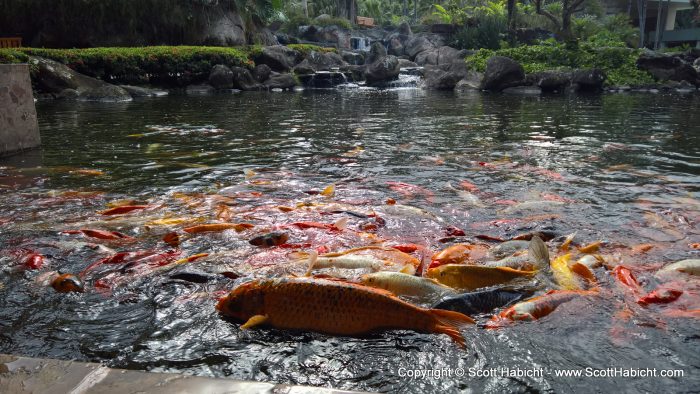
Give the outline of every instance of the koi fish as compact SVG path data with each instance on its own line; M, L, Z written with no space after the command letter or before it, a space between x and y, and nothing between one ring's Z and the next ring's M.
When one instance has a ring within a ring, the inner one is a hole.
M247 229L253 228L254 225L246 223L215 223L211 224L207 224L197 225L190 227L184 228L183 230L188 233L193 234L208 232L221 232L227 230L233 229L237 232L241 232Z
M643 290L642 288L633 274L628 268L621 265L617 265L613 270L613 274L618 281L623 285L632 291L633 293L638 294Z
M483 313L489 313L495 309L508 306L523 299L529 293L502 289L491 289L487 290L466 293L448 297L443 299L434 305L432 308L456 311L467 315L471 315Z
M536 274L536 271L525 271L504 267L490 267L474 265L448 264L427 270L427 277L432 278L443 284L457 289L470 291L485 287L506 283L516 279L529 278Z
M486 206L477 196L470 192L465 190L455 189L448 181L447 186L448 188L455 192L460 199L469 205L478 208L483 208Z
M286 243L289 238L288 233L274 232L255 237L249 240L249 243L252 245L262 247L267 247L278 246Z
M401 300L386 291L340 281L304 278L283 278L277 279L258 280L241 285L219 300L217 310L222 314L245 322L240 329L246 329L261 325L265 325L280 329L305 330L314 331L332 335L361 336L372 332L395 329L405 329L428 333L445 333L462 347L466 347L466 342L459 329L469 324L474 324L474 320L467 316L456 312L421 308Z
M91 229L82 229L74 231L65 231L64 233L72 234L73 233L81 233L88 237L106 240L132 240L136 239L132 237L117 231L110 231Z
M162 240L167 244L172 247L175 248L179 247L180 243L180 239L178 234L176 232L172 232L165 235Z
M686 259L667 265L657 272L661 274L676 272L684 273L690 275L700 276L700 259Z
M346 250L341 252L329 253L319 255L309 263L308 273L313 269L320 268L363 269L369 269L373 271L388 270L399 270L405 273L414 274L416 269L420 266L420 261L415 257L392 248L387 248L376 246L367 246ZM309 253L297 252L289 255L302 259L310 258Z
M553 312L557 307L565 303L582 296L598 294L595 292L589 291L552 290L544 295L516 304L499 314L499 318L515 321L533 321L546 316Z
M451 264L460 264L470 261L468 262L480 261L487 255L488 249L485 245L475 244L455 244L439 252L432 256L432 260L430 268L434 268L442 265Z
M518 240L504 242L495 246L488 251L490 255L496 258L501 258L506 257L520 251L528 249L530 245L530 241Z
M670 303L678 299L683 293L684 291L670 288L660 288L651 292L640 298L637 302L642 305L645 305L653 303L661 304Z
M387 290L398 296L411 296L429 300L435 300L448 295L454 295L455 293L453 289L438 282L433 279L425 278L398 272L378 272L370 274L366 274L361 277L361 283L367 286Z
M104 215L118 215L128 213L137 210L141 210L145 209L149 207L148 205L127 205L123 206L119 206L98 212L99 214Z
M325 188L320 192L320 195L330 198L332 198L335 194L335 186L333 183Z
M30 253L24 260L23 265L25 268L34 270L35 269L41 269L44 264L44 256L40 254L36 253Z
M602 241L597 241L592 243L578 248L578 252L588 254L597 252L602 244Z
M82 281L76 276L72 274L63 274L58 276L52 280L51 285L56 291L60 293L75 292L84 292L84 285Z

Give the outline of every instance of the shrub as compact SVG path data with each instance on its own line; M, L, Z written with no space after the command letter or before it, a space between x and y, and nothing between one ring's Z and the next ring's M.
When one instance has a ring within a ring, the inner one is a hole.
M17 63L26 63L29 61L29 57L24 53L15 49L0 49L0 64Z
M480 18L477 26L472 26L466 25L460 28L452 35L450 45L459 49L478 49L482 48L493 49L498 49L500 46L500 41L504 39L507 32L507 22L505 18L499 15L487 15Z
M581 43L578 47L568 47L564 44L551 40L546 40L537 45L516 47L497 50L482 49L465 60L474 69L478 71L485 71L487 60L492 56L497 55L509 57L521 64L527 73L531 73L555 69L564 70L570 70L578 68L599 68L605 71L607 76L606 85L641 85L653 82L653 78L647 72L640 70L636 67L636 62L642 50L628 48L624 46L599 46L592 42Z

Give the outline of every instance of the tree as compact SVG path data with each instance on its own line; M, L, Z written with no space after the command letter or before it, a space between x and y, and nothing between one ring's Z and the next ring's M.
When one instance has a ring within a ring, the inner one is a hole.
M537 13L544 16L551 21L558 31L557 32L561 39L565 41L572 38L571 27L571 19L574 13L585 11L584 10L583 4L585 0L561 0L561 19L547 10L543 8L544 0L534 0L535 8Z

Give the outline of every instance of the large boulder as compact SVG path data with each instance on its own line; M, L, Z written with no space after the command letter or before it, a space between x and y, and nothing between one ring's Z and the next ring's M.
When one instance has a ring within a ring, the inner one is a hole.
M409 24L407 22L403 22L399 25L398 29L398 33L402 35L409 36L413 35L412 34L412 31Z
M405 54L411 59L415 59L416 55L424 51L435 48L434 44L426 38L421 36L421 37L414 36L405 43Z
M577 70L572 73L571 80L572 87L577 91L601 91L606 78L606 74L602 69L583 69Z
M34 78L33 82L38 86L41 91L56 95L60 94L67 89L71 89L77 91L77 99L91 101L128 101L132 100L132 96L124 89L118 86L81 74L58 62L40 57L31 57L30 62L35 69Z
M215 65L212 69L210 73L208 80L210 85L216 89L233 89L233 80L234 76L233 72L230 68L225 65Z
M699 86L700 82L697 70L691 65L682 59L680 56L676 56L648 51L644 51L637 60L637 65L639 69L649 72L655 79L663 81L669 80L678 81L685 80Z
M506 88L516 86L523 84L525 77L524 69L519 63L507 57L499 56L492 56L487 62L481 88L485 90L496 91L501 91Z
M351 65L360 65L365 64L365 58L363 54L357 52L347 51L342 51L341 54L342 59L347 63Z
M455 89L460 91L471 90L481 90L482 82L483 84L484 74L472 70L468 70L466 76L456 84Z
M217 46L239 46L247 44L245 23L237 12L231 12L223 6L221 7L203 7L201 17L204 22L198 35L194 42L206 45Z
M384 58L388 54L386 49L382 43L378 41L372 42L368 56L364 59L366 64L371 64L376 62L380 59Z
M545 71L530 75L534 85L540 88L544 92L559 92L564 91L571 81L571 74L566 72L558 71Z
M390 38L388 46L388 53L392 55L399 56L403 56L405 53L405 49L402 41L400 37L396 36L391 38Z
M367 66L364 77L368 85L375 85L395 79L399 76L400 68L398 58L392 55L388 55Z
M256 64L267 64L272 70L279 71L288 71L301 61L301 56L299 52L288 47L280 45L275 45L273 46L263 47L262 52L255 58Z
M410 60L398 58L399 63L399 67L400 69L409 68L415 68L419 66L415 63L410 61Z
M126 85L120 85L120 87L127 91L131 96L135 98L140 97L156 97L167 96L168 92L166 91L147 88L146 87Z
M251 72L248 69L240 67L232 67L231 70L233 74L233 88L242 90L246 91L255 90L260 90L262 86L253 76Z
M296 86L296 81L293 76L289 73L273 73L267 81L265 81L264 86L269 89L290 89Z
M308 74L320 71L327 71L333 68L338 68L347 64L339 54L330 52L323 52L311 51L305 59L294 68L295 73L300 74Z
M433 48L418 53L414 58L414 62L420 66L434 65L438 65L438 49Z
M272 71L271 71L270 67L264 64L258 64L254 69L252 73L254 78L259 82L263 82L267 80L270 76Z
M453 90L458 82L462 80L462 75L445 70L439 66L426 66L424 73L423 87L427 89L436 90Z

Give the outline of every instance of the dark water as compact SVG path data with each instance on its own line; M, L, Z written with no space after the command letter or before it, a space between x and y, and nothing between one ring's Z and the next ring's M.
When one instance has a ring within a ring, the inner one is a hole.
M565 235L575 231L580 242L606 241L602 252L632 268L647 292L664 281L653 274L663 264L700 256L690 245L700 241L700 95L615 95L531 98L495 95L443 94L404 89L389 91L341 91L173 97L119 104L73 103L37 103L44 148L0 162L0 285L0 352L104 362L115 367L387 392L563 392L658 391L697 392L700 382L700 342L698 317L679 317L672 312L700 309L699 280L688 275L674 281L686 293L674 304L641 308L605 268L596 269L602 295L570 301L543 319L492 330L482 327L491 315L476 316L480 324L464 331L469 349L461 350L445 336L395 331L357 339L263 329L241 332L236 324L220 318L214 310L215 296L249 276L274 275L274 268L255 271L246 263L260 261L284 264L284 256L250 246L244 234L227 233L193 237L183 242L182 257L205 251L213 256L162 273L134 275L109 268L89 273L85 294L57 294L40 280L49 271L78 272L106 254L86 244L94 241L58 232L85 227L117 230L140 239L134 244L101 242L116 251L155 248L164 230L145 230L144 222L163 217L212 216L218 203L213 196L224 195L233 211L261 228L300 219L331 222L343 216L276 212L272 207L320 199L305 192L336 183L336 200L361 210L376 209L388 222L376 235L389 241L420 243L435 252L456 241L476 242L473 235L484 234L506 238L535 229ZM624 378L554 377L554 370L588 368L648 368L682 370L684 377ZM126 197L153 205L158 209L109 223L95 213L112 201ZM298 230L291 240L342 249L368 243L357 237ZM479 370L499 368L548 368L542 377L455 377L456 368ZM48 256L45 267L37 271L19 271L17 251L32 249ZM475 184L484 207L473 207L446 184L457 187L463 179ZM452 377L417 379L402 376L404 369L454 368ZM387 198L431 212L425 217L388 211L383 204ZM435 196L391 190L386 181L407 182L430 190ZM102 277L117 278L109 291L95 291L90 285ZM203 284L177 278L177 271L208 275ZM447 227L456 226L468 233L464 239L445 240ZM243 269L244 278L234 282L220 271ZM245 181L243 169L256 170L258 184ZM531 207L518 203L545 200L565 202ZM648 243L655 246L645 254L634 252L633 246ZM79 174L79 169L98 169L105 175ZM89 195L66 195L66 191L96 192ZM190 200L179 198L177 192L188 193Z

